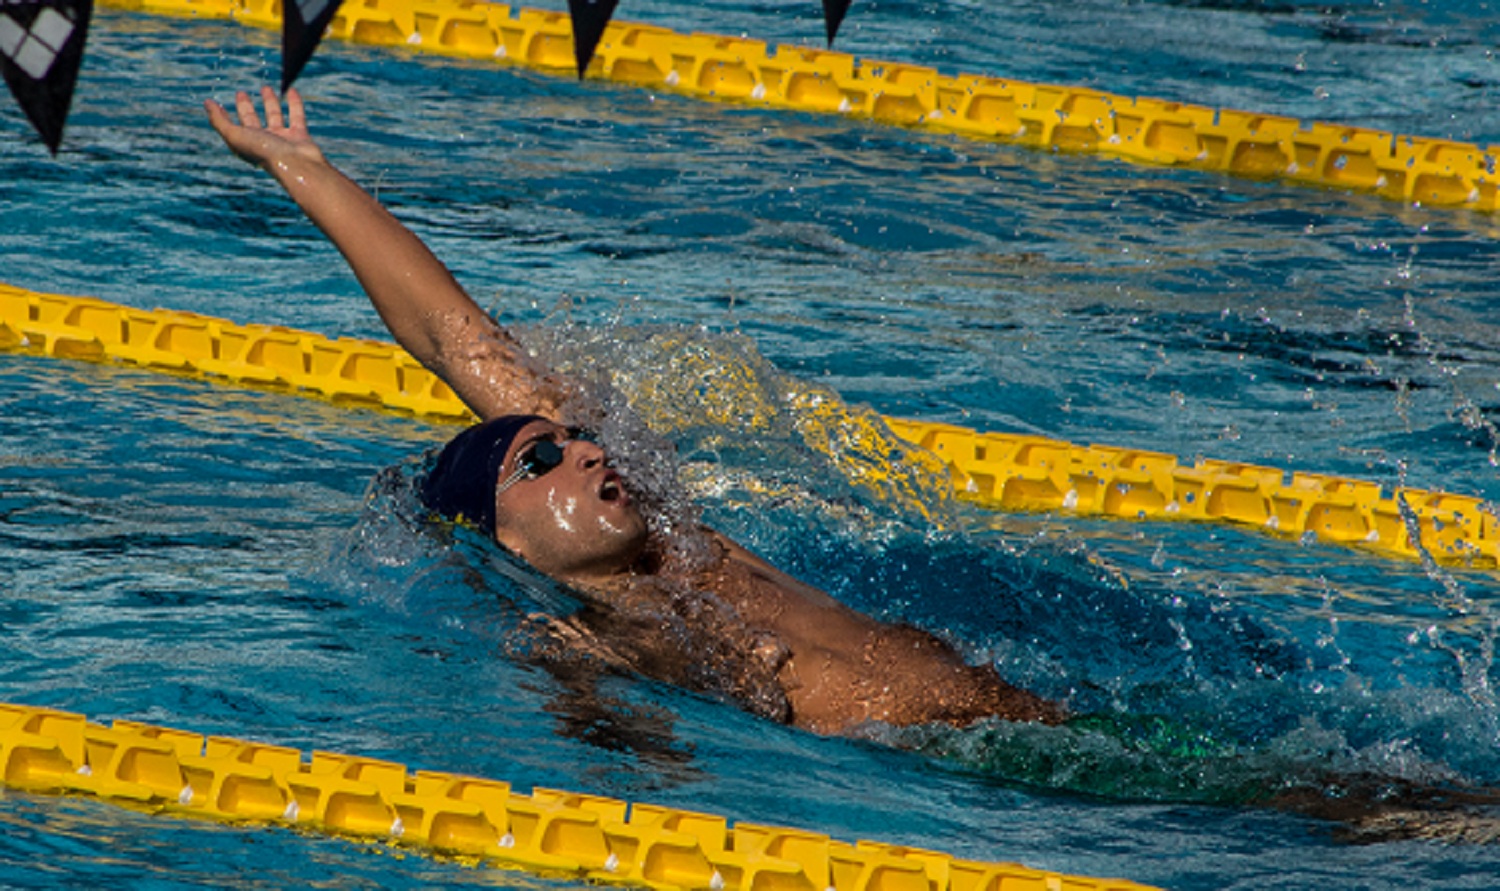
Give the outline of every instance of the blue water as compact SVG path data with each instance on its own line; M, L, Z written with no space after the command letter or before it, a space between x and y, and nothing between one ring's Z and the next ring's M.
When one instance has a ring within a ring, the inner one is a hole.
M410 520L413 463L452 430L297 398L115 368L0 353L0 699L396 760L406 764L605 794L1083 874L1117 875L1174 888L1491 887L1500 862L1495 846L1346 838L1341 826L1249 802L1279 789L1328 790L1370 774L1438 785L1500 787L1493 637L1500 582L1493 573L1430 570L1325 546L1202 526L1098 522L915 506L933 480L873 493L800 438L788 394L822 391L883 413L1331 473L1499 498L1500 342L1491 318L1497 227L1489 217L1318 190L996 146L831 118L761 111L334 43L322 49L301 83L326 150L431 243L475 294L545 350L582 342L600 358L557 355L616 381L677 442L682 484L712 523L861 610L927 627L1017 681L1101 717L1082 729L987 727L825 739L758 720L730 704L624 676L583 691L528 661L525 610L558 608L557 597L468 541L447 542ZM49 159L11 106L0 106L0 279L31 288L363 337L385 335L334 252L267 180L227 156L200 117L199 101L277 76L276 36L221 23L166 20L100 12L61 156ZM1494 47L1500 16L1485 3L856 3L841 47L868 56L1478 141L1500 140ZM202 825L135 814L95 802L5 793L0 800L0 886L426 887L549 883L275 829ZM619 14L676 27L812 43L821 32L816 4L638 2Z

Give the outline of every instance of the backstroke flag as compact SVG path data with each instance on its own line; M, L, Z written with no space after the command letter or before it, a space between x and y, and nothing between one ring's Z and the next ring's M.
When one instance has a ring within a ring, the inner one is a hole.
M0 70L12 94L53 155L58 151L82 60L94 0L0 0ZM339 8L341 0L284 0L282 47L282 93L290 87L310 59ZM574 28L575 54L579 75L582 79L619 0L568 0ZM852 0L822 0L827 37L830 47Z
M840 26L853 0L823 0L823 7L825 19L825 27L828 45L832 46Z
M92 0L0 0L0 69L13 96L53 154L58 150L82 59L92 8Z
M340 0L284 0L282 43L282 69L281 90L283 95L292 84L314 52L340 5Z
M600 39L617 5L618 0L569 0L569 7L574 35L575 56L579 78L583 78Z

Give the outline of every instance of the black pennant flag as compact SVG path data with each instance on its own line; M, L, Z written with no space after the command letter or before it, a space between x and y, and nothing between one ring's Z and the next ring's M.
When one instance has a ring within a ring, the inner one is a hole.
M313 54L329 24L340 7L340 0L284 0L282 43L282 73L281 90L283 95L293 83Z
M0 0L0 68L13 96L54 155L58 150L82 59L92 8L92 0Z
M832 47L836 34L853 0L823 0L823 6L828 45Z
M617 6L619 0L569 0L569 7L574 35L575 53L579 77L583 78L601 37Z

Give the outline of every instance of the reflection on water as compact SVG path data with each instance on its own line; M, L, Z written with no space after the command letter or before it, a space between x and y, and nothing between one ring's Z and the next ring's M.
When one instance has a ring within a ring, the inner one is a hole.
M973 661L990 660L1010 681L1066 703L1076 718L1057 729L989 721L970 728L866 728L862 737L947 760L998 780L1116 800L1261 805L1355 800L1408 801L1392 789L1483 789L1500 783L1494 746L1497 712L1491 688L1494 626L1487 606L1467 593L1468 580L1436 566L1406 568L1410 590L1398 597L1384 584L1274 572L1276 554L1300 545L1218 530L1210 547L1246 563L1184 578L1167 565L1204 538L1200 529L1171 529L1148 558L1144 571L1109 559L1118 527L1096 522L1100 537L980 514L930 495L946 483L927 460L892 439L866 450L827 449L807 428L864 427L870 419L822 389L814 401L801 398L804 385L770 367L743 338L685 329L532 329L526 337L562 368L584 356L611 372L606 386L619 409L603 440L628 473L656 461L674 471L657 503L695 504L705 520L805 580L882 619L916 624L945 636ZM548 712L559 716L561 730L595 746L630 749L649 763L691 756L650 732L637 711L594 691L588 652L564 654L545 620L578 613L586 600L529 571L467 531L432 526L412 493L420 463L408 462L377 477L361 521L330 569L330 581L433 634L552 667L558 685ZM593 668L631 675L631 666L610 662Z
M453 431L296 400L113 369L0 355L0 573L6 698L508 779L606 794L1084 873L1123 875L1175 888L1491 886L1497 850L1388 842L1373 852L1329 844L1328 828L1259 805L1380 781L1457 788L1498 786L1492 574L1403 563L1234 529L979 513L949 501L923 458L892 447L863 405L879 413L1437 488L1499 501L1500 373L1492 301L1499 230L1492 218L1317 190L1022 150L847 121L682 101L669 95L330 44L302 82L325 147L435 246L471 290L548 358L587 376L616 410L607 437L654 492L666 527L700 518L862 611L930 629L1015 682L1068 701L1082 718L1060 729L992 725L828 741L762 721L720 701L615 672L575 674L539 658L538 618L577 609L576 600L473 540L424 525L408 496L423 453ZM23 139L0 139L0 254L17 285L350 335L385 336L336 254L269 183L229 159L199 118L198 99L275 77L276 36L234 26L103 13L99 16L63 154L54 161ZM938 5L893 0L852 15L840 43L865 55L1488 142L1500 134L1489 50L1500 19L1484 4L1035 3ZM247 885L246 851L397 886L416 861L339 855L296 835L234 833L205 864L185 856L206 841L99 815L121 862L145 861L177 884ZM817 7L643 0L629 14L668 25L797 40L821 34ZM25 886L41 853L81 847L67 818L7 800L0 817L59 827L22 838L0 881ZM95 853L66 860L74 884L107 885L115 868ZM324 873L287 867L284 885L316 885ZM471 880L437 865L416 886Z

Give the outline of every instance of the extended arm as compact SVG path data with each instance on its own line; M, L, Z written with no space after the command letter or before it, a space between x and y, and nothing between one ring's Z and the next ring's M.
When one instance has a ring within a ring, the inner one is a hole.
M508 413L539 413L555 416L565 388L527 365L519 345L478 306L431 251L374 198L328 163L308 133L303 104L295 89L287 92L288 117L284 123L280 103L268 86L261 91L267 120L263 127L250 96L242 91L236 95L237 125L217 102L204 103L213 127L237 156L269 172L343 255L394 338L419 361L445 381L481 419Z

